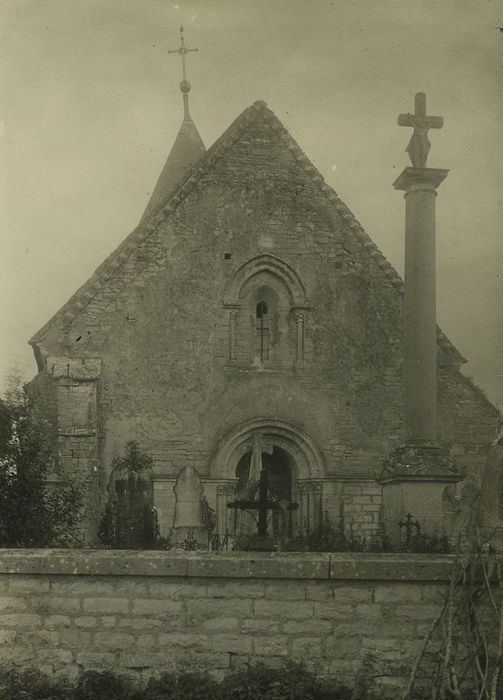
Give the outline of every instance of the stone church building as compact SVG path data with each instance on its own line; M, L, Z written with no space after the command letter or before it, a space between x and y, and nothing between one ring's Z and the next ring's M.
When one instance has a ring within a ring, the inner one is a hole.
M207 499L217 514L217 530L221 535L230 528L226 503L234 498L236 484L246 482L254 436L261 434L263 463L278 494L300 505L292 515L294 530L312 527L324 516L344 523L367 537L378 530L381 515L383 462L404 440L402 280L352 214L264 102L256 102L239 115L207 151L188 112L188 84L182 82L185 112L183 123L139 225L31 340L39 371L30 385L43 399L58 444L59 476L83 474L89 485L88 512L91 542L105 504L112 460L123 452L127 441L134 439L154 458L154 496L162 532L167 536L173 523L175 500L173 488L181 469L192 465L201 477ZM466 360L439 329L437 333L438 402L437 438L461 470L481 470L498 425L499 412L459 369Z

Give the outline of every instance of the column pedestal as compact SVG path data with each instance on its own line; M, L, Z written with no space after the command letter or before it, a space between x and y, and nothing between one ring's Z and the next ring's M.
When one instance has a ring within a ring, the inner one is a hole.
M391 454L385 463L381 477L383 504L383 521L385 536L394 544L403 544L406 539L405 523L409 514L413 523L418 523L421 533L440 536L445 535L450 536L449 527L449 513L445 508L445 489L459 481L462 477L450 459L448 453L436 444L416 443L410 441Z

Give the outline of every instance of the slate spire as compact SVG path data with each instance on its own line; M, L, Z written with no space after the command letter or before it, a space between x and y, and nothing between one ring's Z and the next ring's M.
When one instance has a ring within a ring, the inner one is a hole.
M159 210L169 197L191 171L196 163L207 150L191 117L189 107L189 94L192 86L186 77L186 66L185 57L187 53L199 51L196 49L188 49L184 44L183 27L180 27L181 46L177 49L167 53L178 53L182 59L182 80L179 86L183 96L184 114L183 121L169 155L156 184L141 220L140 224L145 222Z

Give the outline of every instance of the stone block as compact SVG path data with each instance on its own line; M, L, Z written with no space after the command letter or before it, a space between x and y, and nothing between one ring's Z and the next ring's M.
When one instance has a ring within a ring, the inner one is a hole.
M77 627L86 628L93 628L97 627L98 623L98 618L90 616L82 616L74 618L74 623Z
M214 651L221 651L229 653L248 654L252 652L252 638L243 634L227 634L213 633L209 638L209 647Z
M253 642L253 653L259 656L286 656L288 653L288 637L285 635L270 635L266 636L255 636L252 638Z
M53 648L47 649L37 649L37 663L43 663L45 662L53 664L53 666L59 666L73 663L74 659L74 655L71 650L60 648Z
M415 603L421 602L422 598L422 586L408 582L401 584L380 583L375 589L374 599L376 603L400 603L404 602Z
M292 640L291 649L292 656L297 659L316 658L320 658L322 655L322 638L308 637L304 638L300 637Z
M71 628L69 629L60 630L60 639L61 645L79 649L93 648L91 643L92 637L90 632Z
M235 618L224 617L226 618L212 618L203 622L202 625L205 631L212 632L237 632L239 629L239 621Z
M0 629L0 645L7 644L11 644L13 643L15 638L16 638L16 631L14 630L8 630Z
M163 669L172 667L172 660L164 654L152 652L132 651L121 651L119 655L119 667L125 669L143 670L150 668Z
M134 647L135 643L135 636L129 633L112 631L95 632L94 643L99 648L122 650L120 649L130 649Z
M61 627L65 628L70 627L72 623L72 619L68 616L58 615L43 615L43 623L45 627L50 628L59 628Z
M43 618L39 615L26 613L19 613L15 614L5 614L0 616L0 627L18 627L22 628L27 627L33 628L38 627L41 623Z
M333 599L337 602L345 604L352 604L371 603L373 599L373 587L367 584L362 586L357 583L351 586L335 585L333 589Z
M355 607L355 620L365 620L371 622L377 622L384 621L388 615L389 611L395 609L395 606L389 606L374 604L360 604Z
M129 600L125 598L102 597L104 598L84 598L82 608L84 612L93 613L127 613L129 609Z
M271 600L256 600L254 603L255 614L259 617L268 617L274 619L286 620L295 619L295 620L306 619L313 617L314 607L313 602L303 601L293 603L289 601Z
M170 617L180 615L183 610L182 602L178 600L166 599L134 599L132 608L134 614L145 615L145 614L158 615L165 617Z
M139 630L166 629L166 621L157 619L150 617L132 617L122 618L122 617L117 620L118 629L127 628L133 630ZM169 626L173 626L171 622Z
M336 620L344 622L348 622L352 620L354 616L355 606L350 605L343 603L331 601L325 602L314 602L314 617L317 619Z
M208 585L205 583L182 581L174 581L170 579L165 579L161 581L149 582L149 594L154 598L168 598L177 600L182 599L205 598L208 594Z
M207 587L207 594L209 597L222 598L244 598L251 599L264 597L266 588L263 582L259 581L248 583L241 580L235 581L221 581L217 583L210 583Z
M210 670L210 674L215 676L214 671L227 670L231 667L231 659L239 657L230 653L195 649L181 649L175 650L176 665L178 669L191 671L195 670L206 671ZM242 658L248 659L248 656L238 656ZM222 678L218 673L217 677Z
M331 634L332 630L332 625L331 621L312 618L301 621L292 621L292 620L282 624L281 629L284 633L295 635L310 635Z
M9 612L22 612L27 609L27 605L26 601L22 598L14 597L0 597L0 613Z
M252 612L252 601L245 599L218 599L197 600L191 600L186 602L188 619L191 624L194 624L212 617L230 617L243 618L250 617Z
M10 592L17 595L21 595L26 593L41 594L49 591L49 580L41 576L34 576L14 575L10 577L10 584L9 588Z
M429 604L417 605L410 605L406 604L394 606L390 609L390 619L397 620L403 620L419 622L423 622L426 620L435 620L441 610L439 606L434 606Z
M62 596L66 595L80 597L114 596L115 592L115 583L113 580L105 581L99 578L97 580L92 577L78 577L62 576L64 577L53 578L50 583L51 591L54 595Z
M101 651L100 652L92 651L81 651L76 654L76 663L84 669L93 668L115 668L116 655L114 653Z
M295 581L293 582L286 582L266 584L265 591L265 596L267 599L290 600L305 600L306 596L306 585L301 581L299 582Z
M250 618L242 621L241 626L241 632L249 634L262 633L270 633L279 632L280 628L280 622L277 620L269 620L265 618Z
M103 616L100 618L101 624L102 626L107 629L115 627L117 619L115 616Z
M47 612L59 614L68 614L81 612L81 601L77 598L57 597L41 596L43 597L33 596L32 601L32 609L37 612L43 613Z
M31 649L22 646L12 645L2 645L0 648L0 665L6 664L7 665L11 664L17 666L23 665L24 666L33 666L35 659L35 652Z
M340 659L351 657L361 658L362 640L358 638L338 637L335 629L333 636L327 637L324 641L324 655Z
M159 645L165 647L199 647L203 649L208 648L208 637L202 634L196 633L173 632L171 633L165 633L159 634Z

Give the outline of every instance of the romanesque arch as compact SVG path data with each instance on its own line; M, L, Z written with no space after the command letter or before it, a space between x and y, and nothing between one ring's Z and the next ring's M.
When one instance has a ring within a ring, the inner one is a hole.
M228 283L225 290L223 301L224 305L233 305L238 303L239 293L241 289L248 279L261 272L268 272L282 281L287 288L291 297L292 306L304 306L306 303L306 297L305 288L296 270L288 264L279 258L268 253L264 253L249 260L240 266Z
M235 479L235 471L239 460L245 452L249 451L254 433L260 432L264 443L269 443L284 450L292 459L295 468L294 479L319 479L325 476L326 472L322 453L309 435L297 426L278 419L257 418L241 424L235 427L221 439L212 458L210 466L212 477L222 479Z

